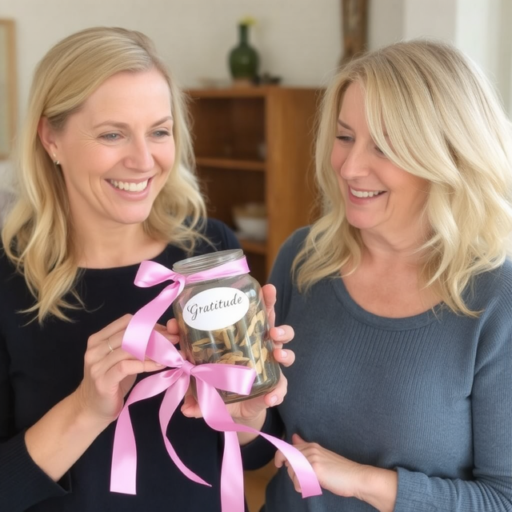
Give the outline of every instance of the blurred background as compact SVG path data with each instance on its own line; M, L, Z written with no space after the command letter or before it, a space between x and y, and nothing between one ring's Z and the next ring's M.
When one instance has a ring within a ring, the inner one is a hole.
M422 37L440 39L454 44L469 55L485 72L496 87L508 112L512 114L512 0L108 0L0 0L0 217L9 204L10 175L13 165L11 146L24 116L31 79L36 64L53 44L69 34L91 26L120 26L141 31L152 38L175 79L190 94L198 171L208 200L209 214L222 219L237 231L256 277L265 280L279 246L294 229L313 220L315 191L312 178L313 124L319 94L338 67L360 49L372 49L401 40ZM240 44L240 22L250 16L248 42L258 55L259 65L255 82L237 86L229 61L230 52ZM246 475L251 512L257 512L263 500L263 489L272 471L271 467ZM253 222L239 222L244 215L252 217Z
M37 62L52 45L70 33L95 25L119 26L141 30L152 38L174 75L184 87L198 87L202 78L229 79L227 60L228 51L236 44L238 36L236 26L241 17L249 15L257 21L251 29L251 42L260 52L261 70L283 77L283 84L298 86L323 86L336 68L342 54L342 0L109 0L18 0L10 2L2 0L0 4L0 18L10 18L16 22L16 60L18 76L18 112L22 117L33 70ZM477 61L495 81L510 112L512 48L512 0L368 0L368 19L367 42L369 50L398 40L424 36L451 41Z

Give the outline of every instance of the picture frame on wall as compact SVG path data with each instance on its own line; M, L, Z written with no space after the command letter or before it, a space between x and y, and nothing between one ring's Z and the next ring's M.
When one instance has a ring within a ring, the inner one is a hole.
M15 134L17 107L16 65L15 36L15 24L14 20L0 18L0 160L7 159L10 155L13 139Z
M341 67L355 57L360 55L366 50L367 40L368 16L368 0L341 0L342 30L342 41L343 43L342 54L340 62Z

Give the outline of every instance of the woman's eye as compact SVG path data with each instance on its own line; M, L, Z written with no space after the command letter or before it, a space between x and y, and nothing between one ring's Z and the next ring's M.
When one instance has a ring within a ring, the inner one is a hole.
M153 131L153 135L158 138L162 138L170 136L170 132L167 130L158 130L154 132Z
M353 141L352 137L344 135L339 135L335 137L342 142L347 142L345 143L351 142Z
M119 140L120 136L118 133L108 133L100 136L100 138L110 142Z

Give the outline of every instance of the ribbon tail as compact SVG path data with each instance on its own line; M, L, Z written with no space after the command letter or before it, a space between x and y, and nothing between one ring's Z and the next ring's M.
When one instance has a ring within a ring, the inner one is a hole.
M111 469L111 474L110 491L134 495L136 494L136 468L137 462L136 447L132 424L129 413L128 407L125 406L118 418L115 431Z
M315 473L311 465L305 456L301 452L291 445L275 437L262 433L255 429L248 426L235 423L227 410L225 405L216 389L197 378L198 400L205 420L209 426L215 430L227 432L227 431L251 433L261 436L271 443L282 452L292 467L300 484L302 497L304 498L323 494Z
M111 469L111 478L110 491L135 495L136 493L136 477L137 459L136 446L132 423L130 418L129 407L132 403L154 396L164 391L169 385L167 377L176 373L178 370L171 370L150 376L139 382L132 390L117 420L114 437L113 450Z
M221 397L216 389L199 378L196 379L198 401L206 423L212 428L219 431L224 431L225 441L221 477L221 502L223 511L238 512L244 512L243 468L239 442L236 432L232 429L215 428L216 421L223 419L231 418Z
M225 440L221 476L221 503L222 511L244 512L244 497L243 466L238 436L236 432L225 431L224 434Z
M192 471L182 462L168 438L166 434L168 425L172 416L185 394L189 386L190 376L183 372L180 377L171 389L171 386L166 392L159 411L159 417L163 440L168 453L170 457L183 474L192 481L211 487L211 484L208 483Z

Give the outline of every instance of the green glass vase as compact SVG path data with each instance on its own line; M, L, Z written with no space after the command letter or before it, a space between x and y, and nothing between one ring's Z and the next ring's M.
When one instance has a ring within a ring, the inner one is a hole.
M233 80L245 80L252 81L257 77L259 64L259 59L258 52L248 43L248 33L249 26L245 24L239 24L239 44L230 51L229 56L229 67Z

